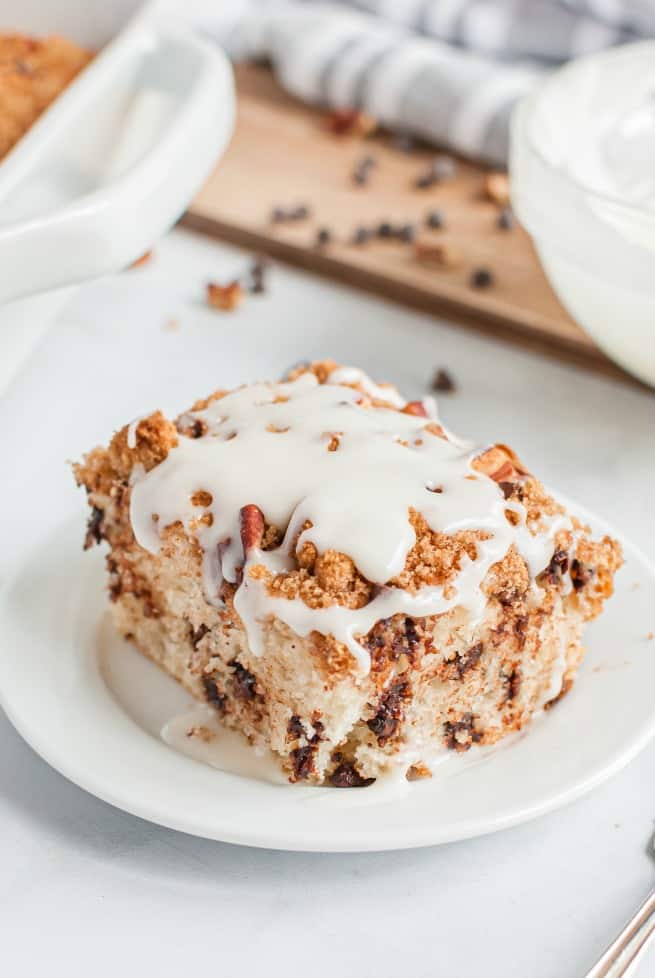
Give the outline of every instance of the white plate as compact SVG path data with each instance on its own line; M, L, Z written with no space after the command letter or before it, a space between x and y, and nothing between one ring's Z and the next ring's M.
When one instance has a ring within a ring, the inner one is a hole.
M495 831L543 814L577 798L622 768L643 748L655 731L655 645L647 639L655 597L655 570L633 545L625 543L626 565L619 574L617 592L602 619L588 630L589 653L574 689L558 707L533 725L528 734L475 766L461 766L456 754L441 777L411 785L406 795L399 798L373 788L344 791L280 784L217 770L174 751L157 737L163 723L189 701L184 691L113 633L107 623L103 557L99 551L81 553L82 526L68 523L46 541L14 577L0 605L0 625L4 638L0 652L0 699L16 729L44 759L72 781L106 801L143 818L193 834L224 841L292 850L351 851L394 849L441 843ZM612 532L605 524L576 507L598 532Z

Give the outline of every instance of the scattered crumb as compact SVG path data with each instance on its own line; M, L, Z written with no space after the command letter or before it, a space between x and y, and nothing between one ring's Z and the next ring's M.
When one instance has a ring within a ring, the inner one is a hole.
M442 212L438 210L431 210L426 216L425 222L427 227L434 230L444 228L444 218Z
M497 218L497 227L502 230L508 231L513 229L515 221L512 209L508 206L502 208Z
M186 736L190 738L194 737L205 743L210 743L215 739L215 735L207 726L193 726L187 731Z
M493 285L494 281L494 277L491 271L484 267L479 267L474 269L470 277L470 284L473 289L486 289Z
M223 311L230 311L235 309L240 303L243 297L243 291L240 283L236 280L224 286L214 283L208 283L206 289L206 294L207 304L211 307Z
M500 206L505 207L509 205L510 199L510 187L508 175L502 172L495 172L487 175L484 181L483 190L484 194L487 198Z
M270 262L266 256L262 255L256 255L248 271L248 290L254 294L263 294L266 290L266 275Z
M438 368L434 374L431 385L431 389L436 392L445 393L450 393L456 391L456 384L450 373L445 368Z
M353 135L368 136L373 134L377 131L378 125L377 121L373 116L354 108L339 108L329 112L325 120L327 129L336 136Z
M640 583L639 581L635 581L631 586L631 590L634 591L639 589L640 587Z
M421 763L414 764L416 765L411 765L406 774L406 779L409 781L413 781L432 778L432 772L427 766Z
M407 153L411 153L414 149L416 145L416 141L413 136L408 133L397 133L392 136L391 144L393 148L400 152Z
M646 636L647 641L651 641L655 638L655 634L653 632L649 632Z
M179 319L175 318L168 318L164 324L164 329L170 331L176 331L180 328L180 323Z
M377 165L377 159L369 155L362 158L358 163L353 172L352 177L354 184L362 186L368 184L372 171Z
M415 244L414 254L417 260L424 263L453 268L459 266L463 261L463 254L457 246L447 243L440 243L436 244L419 241Z
M143 266L149 263L152 259L154 254L152 250L148 250L139 257L128 266L129 269L135 269Z
M351 239L351 243L355 245L362 245L368 243L374 235L374 232L364 226L356 228Z
M278 206L274 207L271 212L270 219L271 223L285 223L305 220L311 216L311 210L306 204L300 204L290 208L285 208Z
M442 155L434 158L428 166L414 181L414 187L417 189L427 189L446 180L452 179L456 175L457 167L455 160L449 156Z

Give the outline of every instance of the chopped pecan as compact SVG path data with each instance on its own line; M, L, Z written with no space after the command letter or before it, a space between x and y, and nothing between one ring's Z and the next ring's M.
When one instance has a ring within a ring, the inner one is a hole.
M428 417L427 411L423 402L419 400L407 402L402 409L402 413L415 416L424 417Z
M213 308L223 311L230 311L236 308L240 303L243 297L243 290L239 281L235 280L224 286L211 282L207 284L206 291L207 304Z
M494 172L487 175L485 179L483 187L484 195L498 205L504 207L508 205L510 201L510 185L508 175L503 172Z
M378 126L377 121L374 117L355 108L343 107L332 110L326 117L326 125L330 132L336 135L354 134L366 136L375 132Z
M422 263L435 265L448 268L454 268L462 264L464 256L461 251L456 245L446 242L433 243L418 240L415 244L414 249L414 255L417 260Z
M570 575L572 580L572 584L575 591L579 591L589 583L595 574L594 568L587 566L575 557L571 563Z
M247 556L251 549L258 547L261 545L263 539L265 526L262 512L255 504L249 504L241 508L239 516L240 526L240 533L244 556Z

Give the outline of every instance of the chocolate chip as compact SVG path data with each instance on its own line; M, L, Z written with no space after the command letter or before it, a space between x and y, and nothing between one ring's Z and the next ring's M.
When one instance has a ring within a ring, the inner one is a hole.
M383 746L387 739L391 737L396 731L402 715L402 702L409 695L410 689L409 683L405 681L400 681L393 684L380 700L376 715L367 721L367 725L377 738L379 746Z
M473 270L470 279L470 286L476 289L485 289L489 287L493 284L494 280L492 272L485 267L478 267Z
M444 227L444 220L442 212L438 210L433 210L427 213L425 222L427 227L431 229L440 229Z
M227 701L227 697L219 688L213 676L209 675L203 675L202 680L206 698L208 703L213 706L221 713L225 711Z
M355 231L351 240L354 245L362 245L369 242L373 236L373 234L370 229L363 227L358 227Z
M377 232L378 237L382 238L387 239L392 237L394 233L394 229L390 222L383 222L378 225Z
M428 189L438 182L431 168L420 175L415 179L414 185L416 189Z
M296 780L302 780L306 779L313 773L314 767L314 758L315 748L309 745L294 749L290 753L293 765L294 776Z
M557 586L561 581L563 576L567 571L569 567L569 560L567 552L563 549L559 549L554 552L549 564L540 576L544 578L550 583ZM573 578L573 567L571 573Z
M433 377L431 388L434 391L442 393L450 393L456 391L456 384L450 373L444 368L437 368Z
M318 230L316 236L316 247L323 247L330 243L332 236L331 231L327 228L323 227Z
M392 138L392 144L393 148L400 152L409 153L413 151L416 145L416 141L413 136L407 133L395 133Z
M508 688L507 693L507 700L511 702L513 700L519 695L521 683L521 672L520 667L516 666L512 671L507 678L507 684Z
M476 717L471 713L464 713L458 721L444 723L444 740L447 748L459 752L467 751L472 745L472 743L478 743L482 738L482 733L475 730L474 726Z
M398 228L396 233L400 240L410 243L414 241L416 237L416 229L414 225L410 224L406 224Z
M202 639L211 629L203 623L195 630L191 625L190 630L190 637L191 643L194 649L197 649L199 643Z
M369 155L362 158L358 163L353 172L353 181L360 185L367 184L370 177L371 171L377 164L377 160L373 157Z
M412 618L407 617L405 618L404 627L405 632L411 651L419 643L419 637L415 623Z
M527 615L518 615L514 622L514 631L519 641L519 645L522 649L525 644L526 634L529 619Z
M457 168L455 160L449 156L442 155L435 158L432 163L432 172L435 178L438 182L451 179L456 175Z
M194 438L194 439L202 437L206 433L207 427L205 423L202 419L194 419L194 420L190 428L190 437Z
M464 674L474 667L479 661L483 652L483 643L479 642L464 652L457 655L456 667L459 677L462 678Z
M84 550L88 550L95 543L100 543L104 537L102 530L102 526L104 518L104 511L94 506L88 521L84 544Z
M254 260L249 270L249 292L256 294L260 294L266 291L265 276L268 267L270 263L264 256L257 256Z
M306 204L301 204L294 207L287 209L279 207L275 207L271 214L271 222L276 223L291 222L304 220L310 216L310 209Z
M505 207L499 212L497 219L497 225L500 230L511 230L514 225L514 216L511 208Z
M371 785L375 780L375 778L363 778L351 762L342 762L330 776L329 780L332 786L338 788L365 787Z
M502 492L505 499L507 500L512 496L515 489L515 486L512 482L503 481L498 483L499 488Z
M255 700L258 694L256 689L257 681L255 676L236 660L231 660L228 664L233 670L233 679L236 694L245 700L250 701Z

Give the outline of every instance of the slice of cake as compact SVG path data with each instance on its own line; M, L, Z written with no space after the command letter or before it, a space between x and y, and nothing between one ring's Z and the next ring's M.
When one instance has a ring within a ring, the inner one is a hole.
M474 744L493 744L560 699L569 690L583 654L580 638L584 623L599 614L621 563L620 545L608 537L597 540L530 475L510 449L500 444L479 451L453 437L440 425L430 402L406 402L393 387L376 385L360 371L322 362L293 370L283 383L258 383L209 395L172 423L158 411L131 423L74 467L77 481L86 488L92 509L85 545L107 541L110 596L118 629L142 651L252 742L278 754L290 780L358 787L391 770L424 777L446 752L465 752Z

